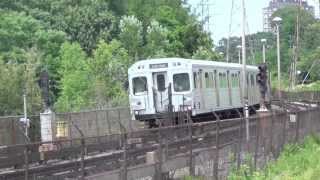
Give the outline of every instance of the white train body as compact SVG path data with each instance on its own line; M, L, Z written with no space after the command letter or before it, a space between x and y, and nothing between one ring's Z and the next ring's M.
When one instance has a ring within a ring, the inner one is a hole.
M241 80L242 65L238 64L217 62L213 61L193 60L177 58L165 58L161 59L155 59L139 61L131 66L128 71L129 77L129 98L131 111L135 114L151 116L168 110L169 100L168 89L171 83L172 101L173 109L176 112L186 107L192 109L192 115L194 116L209 113L213 111L220 111L241 108L242 104ZM257 67L253 66L247 66L248 101L250 106L258 104L260 99L259 89L256 80L256 76L259 71Z

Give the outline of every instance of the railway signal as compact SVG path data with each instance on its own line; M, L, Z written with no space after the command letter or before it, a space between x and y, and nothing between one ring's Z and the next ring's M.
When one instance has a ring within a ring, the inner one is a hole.
M261 96L261 101L260 103L261 109L265 109L266 108L265 104L267 91L268 89L268 82L267 69L267 65L264 63L258 66L259 72L257 75L257 83L258 83Z

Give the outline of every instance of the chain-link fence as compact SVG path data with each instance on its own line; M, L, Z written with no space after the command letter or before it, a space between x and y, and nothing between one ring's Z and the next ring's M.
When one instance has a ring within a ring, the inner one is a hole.
M305 104L297 106L294 110L290 111L291 105L282 104L284 111L261 113L248 119L250 131L247 140L246 120L242 118L227 120L220 120L213 112L212 117L219 120L197 124L185 124L180 126L164 127L133 131L120 124L118 131L109 133L108 128L106 135L94 137L84 137L48 142L10 146L0 148L0 168L6 168L0 172L0 179L65 179L117 179L121 180L146 178L159 179L180 178L185 175L201 176L207 179L225 179L233 168L239 168L244 163L249 164L252 170L262 167L269 161L278 157L285 144L301 142L307 135L316 134L320 132L320 108ZM51 151L41 151L41 146L51 146ZM79 134L86 131L79 128L74 128Z
M101 136L105 135L110 134L120 133L120 126L124 126L128 131L135 131L140 128L141 124L136 121L133 121L131 115L129 108L112 108L108 109L91 111L68 113L58 113L54 115L53 136L59 139L68 139L77 138L81 137L79 133L75 128L76 126L81 129L85 137L90 137ZM27 142L37 142L41 140L40 121L40 115L34 116L28 116L30 126L28 129L28 139L26 138L25 131L26 131L25 124L21 120L23 116L0 117L0 145L6 145L21 144Z

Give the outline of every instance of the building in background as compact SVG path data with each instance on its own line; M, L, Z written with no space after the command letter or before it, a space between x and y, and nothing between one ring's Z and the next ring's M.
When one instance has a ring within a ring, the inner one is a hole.
M279 9L283 8L287 6L293 6L291 5L298 6L299 4L299 0L272 0L269 2L269 6L265 8L263 8L263 31L266 32L271 32L272 30L271 24L272 20L271 16L272 16L273 13ZM305 10L310 12L314 17L315 15L315 9L313 6L307 5L309 4L305 1L302 1L302 5Z

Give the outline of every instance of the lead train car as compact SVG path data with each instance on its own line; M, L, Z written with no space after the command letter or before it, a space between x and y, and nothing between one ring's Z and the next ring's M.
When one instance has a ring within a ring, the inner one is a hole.
M195 60L176 58L164 58L160 59L143 60L136 63L131 66L128 71L129 79L129 98L131 111L136 119L150 121L155 120L157 114L168 110L169 100L169 88L171 88L172 98L172 103L174 112L182 111L182 107L191 109L193 117L204 115L213 112L211 111L222 112L242 108L241 75L242 65L238 64L211 61ZM256 76L258 72L258 68L254 66L247 66L248 100L250 106L254 106L259 104L260 96L258 86L256 82Z

